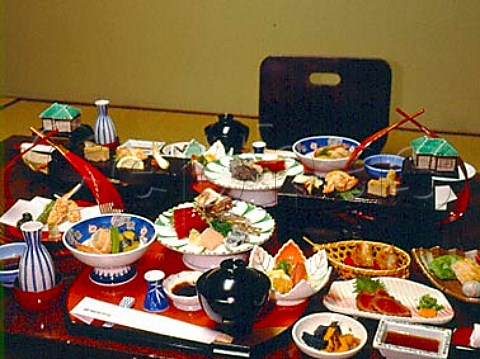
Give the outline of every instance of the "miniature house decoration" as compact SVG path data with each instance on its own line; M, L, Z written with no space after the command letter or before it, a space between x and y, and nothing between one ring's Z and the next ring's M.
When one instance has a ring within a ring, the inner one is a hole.
M50 107L43 111L39 116L42 120L43 130L50 131L57 130L63 133L70 133L72 132L81 125L81 114L80 110L74 107L65 104L53 103Z
M432 138L425 136L414 139L411 141L412 155L415 167L421 170L428 170L445 173L457 171L458 154L457 150L448 142L442 138Z

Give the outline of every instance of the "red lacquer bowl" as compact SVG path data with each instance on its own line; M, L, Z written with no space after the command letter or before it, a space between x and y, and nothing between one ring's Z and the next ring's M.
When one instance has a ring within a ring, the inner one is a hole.
M18 285L18 279L12 289L16 299L21 306L25 309L31 311L42 311L47 309L51 307L58 302L64 289L65 283L63 279L57 277L57 285L51 289L45 291L37 292L29 292L21 290Z

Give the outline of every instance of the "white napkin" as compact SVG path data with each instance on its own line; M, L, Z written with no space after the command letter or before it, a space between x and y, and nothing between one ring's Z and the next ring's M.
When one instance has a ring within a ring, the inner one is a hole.
M480 324L475 323L473 331L470 337L470 346L474 348L480 348Z

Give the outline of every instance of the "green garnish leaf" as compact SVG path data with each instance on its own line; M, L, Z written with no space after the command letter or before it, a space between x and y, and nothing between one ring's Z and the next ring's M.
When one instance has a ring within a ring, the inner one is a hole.
M337 197L338 197L345 200L349 200L354 198L360 194L362 192L358 189L353 189L343 192L338 192L336 193Z
M210 223L211 227L215 230L220 233L225 237L227 237L232 228L232 224L222 221L217 218L214 218Z
M358 277L355 279L354 288L354 292L358 293L364 291L374 293L377 289L381 289L385 290L385 287L383 283L378 280L374 280L370 278L366 277Z
M431 308L437 310L437 311L442 309L445 307L442 305L438 304L437 299L432 297L428 294L421 296L417 309L427 308Z

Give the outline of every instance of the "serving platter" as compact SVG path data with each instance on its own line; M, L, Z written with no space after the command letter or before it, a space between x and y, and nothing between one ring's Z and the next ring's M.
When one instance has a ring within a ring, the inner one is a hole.
M252 159L258 161L262 160L264 155L260 154L246 153L234 156L226 156L207 164L204 168L204 174L208 180L217 185L224 188L229 189L249 191L260 191L278 189L282 186L285 180L288 176L294 176L303 173L304 169L302 165L294 159L289 157L283 158L285 162L285 170L276 173L268 171L264 172L257 181L244 181L233 178L229 167L232 160L238 156L243 159Z
M405 279L389 277L379 277L378 279L384 284L388 293L411 310L412 316L408 317L389 316L378 313L374 313L360 310L356 308L356 296L354 283L354 279L346 281L336 281L332 283L328 293L324 297L323 302L326 308L332 311L354 316L378 320L382 318L388 318L407 322L437 324L444 324L449 322L454 317L454 310L443 293L438 290L416 282ZM443 309L439 310L437 316L433 318L426 318L419 315L416 308L420 297L427 294L437 299L438 304L443 305Z
M159 241L168 248L184 254L184 262L190 268L198 270L206 270L216 265L223 259L235 257L242 258L246 258L246 253L252 249L254 245L260 245L266 242L272 235L275 228L275 221L265 209L242 201L234 200L232 208L230 212L244 217L251 221L252 226L260 230L260 235L249 235L248 240L244 243L234 248L228 248L224 243L213 250L209 250L202 246L191 244L189 238L178 238L173 223L173 214L176 208L180 208L195 207L194 202L186 202L165 211L159 215L155 221L157 229Z
M465 252L455 248L449 249L444 249L439 246L435 246L429 249L423 248L413 248L412 251L413 258L420 268L422 272L436 288L449 295L464 302L480 304L480 298L468 297L463 294L462 289L462 284L457 280L440 280L432 273L428 269L430 262L437 257L444 255L458 255L461 257L471 257L470 254L477 251Z

